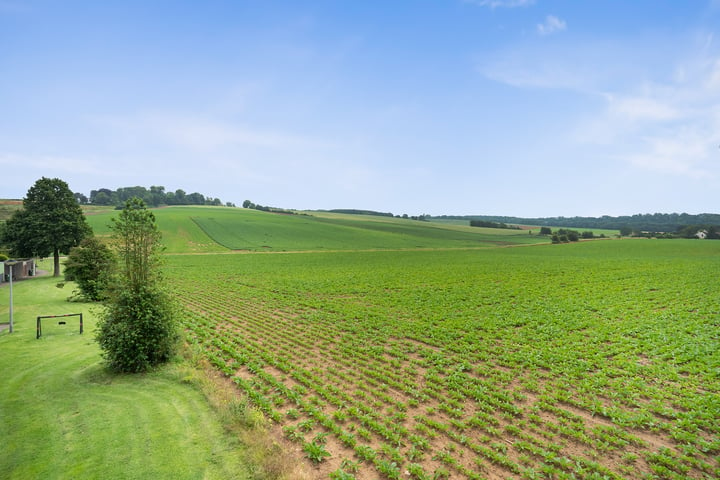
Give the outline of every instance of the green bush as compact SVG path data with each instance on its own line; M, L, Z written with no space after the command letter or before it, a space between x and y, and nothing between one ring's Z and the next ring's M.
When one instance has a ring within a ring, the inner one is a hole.
M79 246L72 248L65 263L64 276L66 281L76 281L83 297L92 301L97 301L106 298L108 284L115 267L115 258L109 247L92 235L82 240Z
M174 353L178 339L174 318L174 314L171 301L165 293L158 289L150 286L142 286L136 289L123 289L115 293L113 301L109 302L98 323L98 330L96 338L103 352L102 354L110 368L115 371L129 373L143 372L158 364L168 361Z

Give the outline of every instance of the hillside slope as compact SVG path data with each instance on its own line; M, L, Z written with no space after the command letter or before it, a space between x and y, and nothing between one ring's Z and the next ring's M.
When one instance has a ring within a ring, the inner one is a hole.
M288 215L236 208L176 206L152 210L155 214L168 253L208 253L228 251L258 252L262 251L357 250L440 248L468 248L543 243L547 243L550 239L523 231L475 228L466 226L448 225L395 218L313 212L312 214ZM103 235L109 233L109 225L116 212L106 212L87 216L96 234Z

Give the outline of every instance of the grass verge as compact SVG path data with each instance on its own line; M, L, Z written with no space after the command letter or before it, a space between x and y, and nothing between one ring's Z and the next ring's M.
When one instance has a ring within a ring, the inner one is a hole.
M3 440L0 450L0 479L112 478L117 479L235 479L258 478L247 465L248 452L239 437L224 428L224 419L211 407L200 388L202 375L185 362L178 361L145 375L113 375L104 368L94 336L95 317L89 304L67 302L73 283L57 289L58 280L48 276L14 283L14 333L0 332L0 436ZM65 318L66 326L50 319L43 321L43 337L36 340L36 316L83 312L86 332L80 336L77 317ZM0 315L8 315L9 290L6 283L0 290Z

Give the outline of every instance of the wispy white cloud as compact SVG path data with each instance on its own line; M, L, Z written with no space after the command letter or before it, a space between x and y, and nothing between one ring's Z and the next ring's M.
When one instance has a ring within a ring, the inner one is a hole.
M508 8L523 7L531 5L535 3L535 0L463 0L467 3L475 4L477 5L494 9L495 8Z
M546 18L544 23L537 25L537 32L542 36L548 35L565 30L568 27L565 21L553 15L548 15Z
M629 121L644 121L663 122L679 118L683 113L679 111L678 106L674 105L666 99L643 95L626 96L612 93L607 93L605 97L607 101L607 113L612 117L625 119Z
M535 47L529 47L500 56L482 65L479 69L487 78L520 88L550 88L571 91L587 98L588 103L599 107L586 113L584 118L576 118L574 130L566 141L595 146L594 153L623 162L635 168L649 172L708 180L720 180L720 156L718 150L720 126L720 54L714 46L712 35L700 35L682 48L669 48L663 63L643 55L647 51L636 45L637 51L617 45L605 53L588 45L567 47L562 51L544 51Z
M541 42L530 43L499 50L478 60L476 69L480 74L494 81L521 88L541 88L564 89L587 93L598 94L607 89L607 85L629 77L633 78L636 74L635 70L641 70L640 66L631 59L617 54L623 47L622 43L610 41L587 41L581 46L573 44L560 44L549 47Z
M684 176L702 180L717 179L717 162L709 162L711 155L715 153L711 147L715 147L713 135L691 126L689 128L673 132L668 132L664 135L647 137L641 140L644 147L629 153L622 158L630 163L630 164L643 170L666 174Z
M272 149L321 148L327 145L325 142L302 135L255 128L240 123L217 119L201 115L166 112L146 112L135 115L98 118L95 121L114 129L118 135L125 138L132 143L139 140L175 147L207 152L242 146L260 147Z

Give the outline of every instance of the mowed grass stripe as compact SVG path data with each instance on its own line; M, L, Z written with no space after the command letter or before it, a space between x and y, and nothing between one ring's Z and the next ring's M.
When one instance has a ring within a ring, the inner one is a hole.
M200 391L184 380L188 373L181 364L173 364L146 375L119 376L108 373L102 365L99 349L93 339L95 321L87 305L65 302L71 286L59 289L54 286L57 280L47 277L14 283L16 309L14 334L3 332L0 336L0 438L4 439L0 453L0 479L63 479L72 478L95 479L200 479L249 478L241 458L242 446L225 432ZM40 314L62 314L71 311L84 311L85 333L80 336L77 320L70 317L62 328L50 319L44 321L42 339L35 340L35 317ZM0 289L0 312L7 312L8 295L7 286Z

